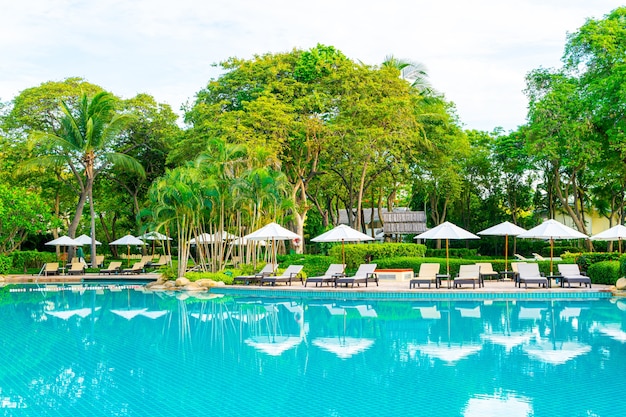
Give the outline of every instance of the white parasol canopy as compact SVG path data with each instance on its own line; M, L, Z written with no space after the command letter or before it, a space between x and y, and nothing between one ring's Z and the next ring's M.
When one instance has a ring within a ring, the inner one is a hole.
M165 235L155 231L151 231L151 232L144 233L143 235L137 237L142 240L161 241L171 240L173 239Z
M121 246L124 245L131 246L135 246L144 245L144 242L140 239L129 234L108 244L113 245L117 245Z
M73 239L68 236L61 236L61 237L45 243L45 245L56 246L81 246L82 244Z
M553 275L553 252L554 240L577 239L587 239L588 236L553 219L545 221L541 224L525 232L521 233L516 237L521 238L528 238L545 239L550 241L550 246L551 250L550 257L550 274Z
M245 239L257 241L266 241L287 240L300 239L299 235L285 228L274 222L273 222L249 234L244 236ZM277 264L276 257L276 245L272 244L272 259L271 261L274 265Z
M372 237L367 235L344 224L340 224L332 229L312 239L313 242L342 242L342 263L345 264L345 257L344 242L352 242L371 241L376 240Z
M82 245L91 245L92 241L91 237L86 235L87 234L83 234L74 239L74 240ZM96 240L95 243L97 245L101 245L101 242L100 242Z
M474 354L478 352L482 349L482 345L477 344L473 344L443 343L444 344L436 343L428 343L426 344L417 345L411 344L409 347L410 350L418 350L424 355L437 358L450 364L458 361Z
M198 243L202 244L206 244L213 243L218 241L221 242L223 241L237 239L237 236L224 231L225 232L211 234L205 233L197 236L197 238L193 238L188 242L193 245Z
M263 335L261 336L257 336L251 337L245 340L245 343L250 346L271 356L279 356L284 352L299 345L303 339L299 336L283 336Z
M505 236L505 271L508 271L508 236L516 236L526 231L526 230L512 223L506 221L486 229L477 233L479 235Z
M445 240L446 244L446 260L447 272L449 275L449 256L448 241L451 239L455 240L470 239L479 239L481 238L447 221L415 237L415 239Z
M590 240L611 241L615 241L615 240L619 241L619 252L622 253L622 240L626 238L626 226L619 224L608 229L595 235L591 236Z

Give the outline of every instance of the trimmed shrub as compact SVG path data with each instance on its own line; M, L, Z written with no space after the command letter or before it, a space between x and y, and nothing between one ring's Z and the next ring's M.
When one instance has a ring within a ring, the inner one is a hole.
M4 275L9 273L12 266L12 258L8 256L4 255L0 255L0 275Z
M598 284L614 285L620 276L620 261L600 261L602 262L597 262L589 266L587 273L593 283Z
M26 273L29 268L41 268L44 263L55 262L57 259L55 252L41 252L34 250L32 251L15 251L10 254L12 261L12 267Z
M193 282L202 279L210 279L214 281L220 281L226 284L233 284L233 278L234 274L230 271L222 271L220 272L187 272L185 275L186 278Z
M468 258L479 257L477 249L457 248L449 248L448 252L449 258ZM445 259L446 255L446 251L444 247L444 249L427 249L425 255L426 257L443 258Z
M585 272L589 270L589 267L593 264L600 262L609 261L619 261L620 257L619 253L615 252L586 252L579 255L575 262L580 266L581 271Z
M303 265L303 271L306 276L320 276L325 272L330 264L335 263L342 263L331 256L315 255L289 254L291 255L280 255L277 257L279 268L283 269L290 265ZM341 257L341 252L338 256Z
M378 260L396 257L424 257L426 250L426 245L410 243L384 243L380 244L348 244L344 245L346 263L348 268L352 269L363 263L378 263ZM338 244L329 250L329 254L333 259L333 263L341 263L342 255L342 245Z

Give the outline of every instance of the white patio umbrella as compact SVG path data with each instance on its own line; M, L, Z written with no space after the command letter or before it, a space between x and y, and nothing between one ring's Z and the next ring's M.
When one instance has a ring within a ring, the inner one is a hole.
M126 245L127 247L128 256L127 261L130 266L130 246L140 246L146 244L142 240L129 234L108 244L113 245L121 246Z
M245 239L257 241L273 241L272 250L272 263L276 265L276 253L275 240L287 240L300 239L299 235L285 228L274 222L273 222L249 234L244 236Z
M591 236L590 240L613 241L618 240L619 252L622 253L622 240L626 238L626 226L619 224L608 229L595 235Z
M92 241L91 237L85 234L83 234L74 239L74 240L82 245L91 245ZM101 245L101 242L100 242L96 240L95 243L97 245Z
M82 246L82 244L73 239L68 236L61 236L61 237L45 243L45 245L54 246L71 247Z
M526 230L512 223L506 221L486 229L477 233L479 235L505 236L505 272L509 271L508 270L508 236L516 236L526 231Z
M97 307L94 309L89 308L75 309L68 310L52 311L46 311L45 314L66 320L74 316L78 316L84 318L91 314L94 311L98 311L101 307Z
M479 239L481 238L447 221L431 229L416 236L415 239L445 240L446 246L446 271L449 276L449 240L451 239L455 240L470 239Z
M545 221L541 224L525 232L521 233L516 237L521 238L527 238L544 239L550 241L550 275L553 275L553 252L554 240L579 239L587 239L588 236L553 219Z
M74 246L81 246L81 243L80 243L73 239L68 236L61 236L61 237L45 243L45 245L58 246L67 246L65 247Z
M372 237L367 235L344 224L340 224L332 229L310 240L317 242L341 242L342 246L342 264L345 264L345 257L344 242L354 242L369 241L376 240Z
M200 243L200 244L204 244L213 243L218 241L222 241L231 240L237 239L237 236L224 231L225 232L211 234L205 233L198 235L197 238L192 238L189 242L193 245Z
M157 241L160 242L168 241L173 239L165 235L155 231L150 231L152 232L147 232L140 236L137 237L140 239L146 241L151 241L152 243L152 253L154 256L155 250L155 245Z

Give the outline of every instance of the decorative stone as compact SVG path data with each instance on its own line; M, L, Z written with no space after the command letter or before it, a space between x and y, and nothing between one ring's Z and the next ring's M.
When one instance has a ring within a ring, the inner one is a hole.
M176 286L181 287L183 287L187 285L191 282L189 279L182 277L180 278L178 278L175 282Z
M615 286L617 290L625 290L626 288L626 278L624 277L618 279Z
M182 288L184 289L182 290L191 291L206 291L206 287L201 286L199 285L195 282L192 282Z

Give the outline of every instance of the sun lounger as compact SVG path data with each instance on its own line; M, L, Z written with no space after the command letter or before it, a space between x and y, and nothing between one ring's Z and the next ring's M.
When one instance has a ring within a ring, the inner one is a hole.
M303 265L290 265L281 275L271 276L262 277L260 284L263 285L266 283L273 285L277 283L283 283L291 285L292 280L297 279L303 269ZM304 281L300 277L301 282Z
M68 276L69 275L80 275L84 274L85 270L85 264L82 262L72 262L70 267L67 271Z
M477 263L475 264L480 266L480 272L479 272L481 280L484 284L484 280L487 276L488 280L493 278L498 279L500 274L496 271L493 268L492 264L490 263Z
M139 261L132 265L132 266L133 267L124 269L120 272L123 274L138 274L143 272L145 267L145 263L141 261Z
M59 263L57 262L48 262L50 263L46 263L42 271L44 276L52 275L56 275L59 274Z
M453 288L460 288L462 284L472 284L474 289L475 289L477 282L481 287L480 270L480 266L475 264L473 265L461 265L459 271L458 275L454 278L453 283Z
M570 288L572 282L579 283L579 287L584 283L586 288L588 284L591 289L591 278L581 273L579 268L577 264L559 264L557 265L559 272L562 276L559 280L562 288L566 282Z
M159 259L155 262L150 262L145 265L148 267L157 267L166 266L170 261L170 256L166 255L160 255Z
M521 289L521 284L524 283L526 288L529 283L531 284L535 283L540 286L542 285L547 288L548 284L548 279L540 273L538 264L534 263L521 263L517 265L519 275L517 284Z
M524 264L527 262L512 262L511 264L511 268L513 272L513 279L516 286L517 286L518 282L519 274L518 267L520 264Z
M521 261L524 262L528 261L532 261L532 259L529 259L521 255L516 253L515 255L514 253L515 258L516 258Z
M334 286L336 279L344 276L345 264L331 264L323 275L315 277L309 277L306 279L304 284L305 286L309 283L315 283L315 286L322 285L325 283L328 285L333 284Z
M114 274L118 274L120 271L122 265L122 261L113 261L109 263L108 267L100 270L100 274L107 274L109 275Z
M341 277L336 280L335 286L342 286L344 283L346 287L351 283L353 288L355 283L360 287L360 283L365 283L366 287L368 286L368 282L374 281L378 287L378 279L377 275L375 271L377 264L361 264L358 269L354 276L350 277Z
M279 265L270 263L265 265L263 269L257 273L253 275L241 276L234 277L233 282L234 284L241 283L247 285L251 283L260 283L263 278L271 275L275 272Z
M410 280L410 288L420 287L420 284L428 284L428 288L431 288L431 283L435 282L435 287L439 288L440 284L436 275L439 274L440 268L440 263L422 263L419 270L418 274L416 274L414 278Z

